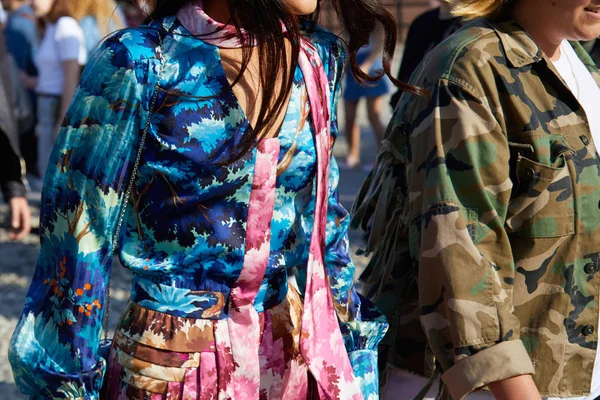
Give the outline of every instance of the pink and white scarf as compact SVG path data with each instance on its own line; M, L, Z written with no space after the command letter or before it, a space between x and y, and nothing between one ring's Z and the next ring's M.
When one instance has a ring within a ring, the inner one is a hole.
M299 64L305 80L311 110L317 153L317 183L314 225L310 243L306 287L303 309L300 351L318 385L319 397L325 399L363 399L347 354L335 310L324 262L325 242L329 188L330 132L330 93L328 81L322 62L316 49L307 38L302 38ZM261 335L259 316L254 307L254 301L262 283L268 263L270 248L270 227L274 205L276 172L279 149L279 142L277 138L259 140L247 221L246 250L242 272L232 289L227 326L236 368L233 374L234 399L250 398L261 389L259 348ZM206 42L221 48L241 48L234 26L217 23L204 12L201 0L199 0L182 8L176 16L186 29Z

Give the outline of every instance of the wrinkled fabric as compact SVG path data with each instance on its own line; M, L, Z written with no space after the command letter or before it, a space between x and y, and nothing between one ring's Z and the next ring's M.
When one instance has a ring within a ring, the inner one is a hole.
M173 316L145 308L130 301L119 323L109 358L107 384L104 393L107 399L139 400L154 399L197 399L201 400L230 398L237 399L306 399L308 394L308 368L301 355L299 347L301 321L303 304L298 291L291 285L285 300L269 310L258 314L257 324L259 335L259 361L256 365L260 378L260 387L254 388L251 380L244 386L242 381L236 380L235 350L231 343L237 338L231 335L230 319L197 319Z
M389 317L391 327L382 349L384 361L400 368L432 376L436 363L443 372L442 379L456 399L488 383L521 374L531 374L542 395L552 397L574 397L589 394L598 338L598 310L600 231L600 164L584 110L547 57L524 30L512 20L476 20L431 51L410 82L427 90L425 97L404 94L388 128L375 170L371 173L356 202L354 224L370 230L368 252L375 251L365 277L370 295ZM595 79L600 84L599 72L580 45L572 44Z
M127 207L119 240L119 256L123 265L134 273L130 301L145 308L174 317L219 321L217 331L226 332L234 283L239 279L247 253L247 223L257 156L256 148L234 163L228 159L251 126L231 90L216 47L192 36L173 16L141 28L124 30L108 38L87 66L52 155L42 199L41 233L42 247L23 313L11 341L9 357L19 389L28 394L62 398L96 398L107 362L97 354L105 303L105 289L111 266L111 242L121 207ZM259 318L288 297L288 279L295 276L302 296L305 292L310 238L314 228L317 156L304 77L298 67L286 116L279 136L278 167L267 268L252 306ZM376 359L376 346L388 327L385 319L370 302L361 300L353 286L354 267L348 254L348 213L338 202L339 169L331 158L327 195L323 258L331 300L337 314L347 359L354 360L353 351L372 352L371 360ZM306 36L323 62L331 105L331 141L337 136L336 108L345 54L340 40L316 26ZM130 204L122 203L149 110L161 62L164 66L157 99ZM378 398L371 381L378 376L373 364L353 365L354 376L366 398ZM157 53L159 32L163 33L162 53ZM228 334L221 344L232 347ZM285 352L293 342L283 342ZM374 334L373 341L363 337Z
M313 128L317 160L314 225L310 239L300 346L303 357L318 386L318 393L324 398L362 399L350 362L344 350L344 345L324 268L324 251L327 214L326 207L328 198L330 146L330 97L325 69L317 51L307 39L301 37L298 65L304 78ZM259 141L249 208L246 235L246 254L242 271L232 290L231 306L229 316L229 327L235 364L240 365L233 374L235 397L240 397L247 393L255 393L259 382L258 360L253 360L257 353L259 332L258 317L253 305L268 263L268 250L270 243L270 222L272 218L273 194L272 189L277 171L276 155L279 145L277 139L264 139ZM216 22L204 12L202 0L198 0L182 8L177 14L178 18L189 31L218 47L242 48L244 44L240 43L234 27ZM248 37L242 29L242 37Z

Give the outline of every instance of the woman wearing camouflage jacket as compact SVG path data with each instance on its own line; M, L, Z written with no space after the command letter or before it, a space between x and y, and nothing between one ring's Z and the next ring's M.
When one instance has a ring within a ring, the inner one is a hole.
M431 52L410 81L428 91L426 96L404 94L388 129L376 167L363 187L355 208L354 224L370 231L367 252L375 251L365 277L371 294L390 318L391 328L381 352L389 365L433 378L440 372L446 395L459 400L487 386L497 399L573 398L590 400L600 396L600 363L597 359L600 277L600 162L597 149L600 144L600 73L580 46L567 41L591 39L600 36L600 0L456 0L454 12L474 20Z

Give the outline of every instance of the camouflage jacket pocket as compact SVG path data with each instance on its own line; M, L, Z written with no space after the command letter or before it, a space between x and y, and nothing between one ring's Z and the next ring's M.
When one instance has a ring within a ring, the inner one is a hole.
M551 145L552 158L550 163L534 161L526 157L519 151L516 156L513 174L516 184L514 188L514 195L508 207L506 223L507 232L511 234L536 238L542 238L559 237L573 234L575 225L573 200L573 184L568 165L570 150L564 143L564 138Z

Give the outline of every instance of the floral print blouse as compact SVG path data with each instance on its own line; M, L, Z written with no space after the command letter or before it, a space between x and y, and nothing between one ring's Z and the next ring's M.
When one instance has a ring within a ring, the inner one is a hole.
M183 317L206 318L205 311L223 299L213 293L221 293L226 301L242 267L247 213L256 149L234 162L229 158L243 136L252 129L227 80L217 48L189 34L173 16L141 28L121 31L106 40L90 61L58 137L45 180L41 214L41 250L23 313L10 344L9 356L17 384L23 393L41 397L97 399L106 363L98 351L112 257L111 244L121 207L127 207L118 244L118 254L123 265L134 273L131 300L151 309ZM298 67L288 109L279 137L281 147L279 161L292 154L290 165L278 172L269 265L254 307L259 312L272 308L286 297L288 276L295 273L302 294L314 209L316 156L311 125L303 77ZM350 258L347 233L349 216L338 200L339 171L333 157L331 161L325 261L334 300L349 357L365 399L377 398L376 348L388 328L384 317L354 291L353 280L355 269ZM319 52L329 80L332 112L331 131L332 141L337 134L336 106L343 71L344 49L337 37L317 27L307 34ZM123 202L145 123L150 116L150 125L130 203ZM156 53L159 27L167 32L163 41L164 66L154 114L149 110L161 63ZM227 318L227 309L209 318Z

